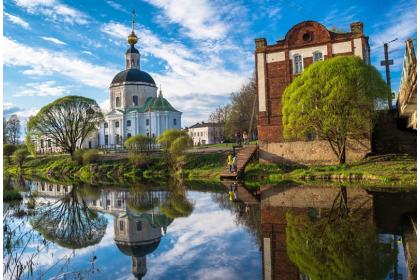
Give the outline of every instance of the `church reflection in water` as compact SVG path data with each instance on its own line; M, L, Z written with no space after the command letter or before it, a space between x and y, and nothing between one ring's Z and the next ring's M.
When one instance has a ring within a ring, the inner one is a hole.
M141 190L130 190L112 189L101 190L97 194L91 187L87 192L85 187L81 187L79 199L83 200L89 209L100 212L112 214L114 223L114 241L119 250L124 254L132 258L131 266L133 275L138 279L140 279L147 274L147 265L146 256L155 251L158 247L162 237L166 233L167 227L171 224L175 217L170 217L162 212L162 205L169 205L168 201L174 198L174 190L169 191L165 190L155 190L151 191ZM40 203L53 203L58 199L67 197L72 190L72 186L64 186L42 182L36 182L38 194L38 199ZM184 203L189 203L184 195ZM191 212L183 214L186 216ZM177 194L181 192L178 189Z

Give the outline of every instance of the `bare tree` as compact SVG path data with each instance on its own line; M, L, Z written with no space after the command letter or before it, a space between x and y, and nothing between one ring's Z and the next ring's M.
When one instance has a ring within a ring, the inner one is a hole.
M7 121L6 126L6 134L8 138L8 142L12 144L16 144L18 143L21 131L21 126L19 118L16 116L18 115L12 114Z

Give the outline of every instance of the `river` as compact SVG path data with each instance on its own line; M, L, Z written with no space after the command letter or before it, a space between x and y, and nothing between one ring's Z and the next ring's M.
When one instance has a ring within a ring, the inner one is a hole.
M183 185L142 183L126 188L54 183L32 179L11 178L7 185L20 191L24 198L21 203L4 203L4 279L257 279L397 279L413 279L413 256L409 248L415 248L411 226L416 223L416 191L391 192L366 190L361 188L314 185L306 186L289 184L284 186L263 187L257 196L253 196L240 186L229 195L229 188L208 186L192 189Z

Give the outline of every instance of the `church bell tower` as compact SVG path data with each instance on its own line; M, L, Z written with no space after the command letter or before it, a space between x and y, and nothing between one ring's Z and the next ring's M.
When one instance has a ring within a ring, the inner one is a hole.
M132 16L132 30L128 37L127 41L130 46L126 52L125 56L126 62L126 69L136 69L140 70L140 55L139 51L135 48L135 44L138 42L138 38L135 33L134 30L134 25L136 13L133 9Z

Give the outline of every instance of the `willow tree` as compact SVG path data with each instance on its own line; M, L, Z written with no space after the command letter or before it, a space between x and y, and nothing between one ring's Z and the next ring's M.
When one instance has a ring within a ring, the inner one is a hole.
M39 111L35 117L31 118L28 123L28 132L31 136L38 137L46 137L51 139L65 151L69 153L73 156L75 149L80 148L84 140L98 129L99 125L103 120L103 115L96 101L85 97L77 96L66 96L56 100L45 106Z
M351 213L348 208L345 188L341 188L329 212L320 217L312 217L306 213L295 213L291 211L286 214L287 225L286 232L287 253L291 261L296 264L300 271L313 280L333 280L337 279L380 280L385 279L397 259L397 252L391 241L386 241L378 237L374 224L363 214L363 208L353 209Z
M161 146L165 155L165 159L169 168L172 172L172 175L176 175L181 172L183 167L185 163L185 151L192 141L187 132L175 129L170 129L165 131L158 137L157 141Z
M390 90L377 71L373 66L367 65L358 57L350 56L342 56L315 63L310 66L287 87L283 95L282 105L283 123L283 132L285 139L290 140L300 139L310 134L315 134L320 139L329 141L330 146L340 163L346 163L346 142L351 138L359 140L365 133L370 133L373 127L375 118L375 106L386 98Z

